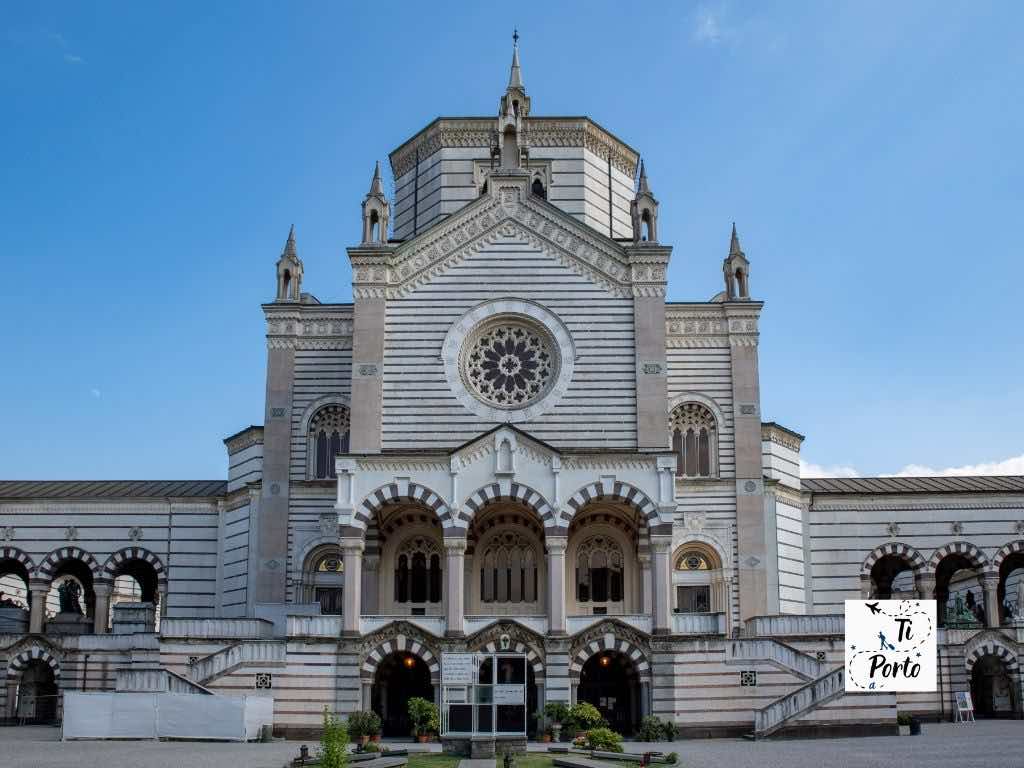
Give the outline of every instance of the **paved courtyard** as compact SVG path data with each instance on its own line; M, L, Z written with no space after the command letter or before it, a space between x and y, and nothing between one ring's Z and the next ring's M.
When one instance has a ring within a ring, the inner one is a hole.
M891 737L815 740L752 742L741 740L691 740L655 745L658 750L673 749L679 753L683 768L894 768L1018 768L1024 765L1024 721L985 721L970 725L937 724L925 725L921 737ZM300 742L280 742L269 744L237 744L182 742L59 742L59 729L42 727L0 728L0 766L15 768L279 768L296 753ZM642 751L645 745L634 743L627 744L628 751Z

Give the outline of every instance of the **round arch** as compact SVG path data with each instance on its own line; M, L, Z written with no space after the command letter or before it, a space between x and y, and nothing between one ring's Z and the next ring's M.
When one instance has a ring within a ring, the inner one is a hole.
M918 550L907 544L900 542L892 542L878 546L866 557L861 566L860 573L861 577L870 577L872 570L877 562L884 557L891 556L904 560L910 567L916 576L924 572L928 564Z
M378 488L367 495L353 513L353 525L362 529L364 533L374 519L386 506L403 501L407 501L423 505L435 513L444 529L464 526L453 514L441 495L429 488L418 483L402 481L389 483Z
M647 678L650 674L650 665L646 655L643 650L628 640L614 637L613 633L608 633L600 638L585 645L577 650L573 657L569 667L569 673L570 679L574 684L578 684L583 666L591 657L605 651L622 653L632 661L640 678Z
M103 567L103 578L113 581L123 567L134 561L143 562L149 565L153 570L156 576L159 590L163 592L166 587L166 571L160 558L152 552L142 547L128 547L115 552L108 558Z
M596 500L612 500L624 502L636 508L649 527L656 525L660 522L658 507L645 493L632 485L618 480L610 481L599 480L589 483L575 493L568 499L566 513L568 517L566 524L586 505Z
M969 676L977 662L984 657L990 655L996 656L1004 663L1009 673L1016 675L1019 671L1019 663L1016 653L994 633L987 634L984 639L974 644L972 648L965 655L965 670Z
M701 404L709 410L715 419L718 430L724 429L725 419L723 411L715 400L704 395L693 392L682 392L670 400L667 414L669 419L677 407L684 404L692 402Z
M1024 553L1024 540L1017 540L1006 544L996 552L991 561L991 570L998 574L1003 564L1004 560L1013 554Z
M558 517L543 495L526 485L513 481L510 485L508 494L503 493L499 483L492 483L473 492L464 502L462 516L468 526L484 506L489 504L502 501L511 501L521 503L533 511L540 519L545 529L553 528L558 526Z
M31 557L25 552L17 547L9 546L0 547L0 560L10 560L18 562L22 565L30 576L34 573L36 567Z
M315 414L321 409L326 406L335 405L344 407L351 410L350 399L348 396L341 393L329 393L314 400L304 409L300 424L300 429L299 434L304 435L308 433L311 421Z
M717 538L701 532L694 531L686 533L686 539L673 549L671 560L671 566L674 570L679 557L686 549L696 549L702 551L709 559L713 569L720 569L726 572L731 571L731 558L727 550Z
M76 546L65 546L52 551L44 558L37 570L39 576L48 580L52 579L55 571L61 563L70 560L81 561L91 572L94 579L99 579L103 578L102 568L92 554Z
M55 679L60 677L61 672L60 661L47 647L36 645L20 650L10 661L7 668L7 679L9 680L20 675L32 661L38 660L48 665L53 672Z
M381 662L393 653L404 653L417 657L426 664L429 671L432 683L438 683L440 679L440 668L439 657L423 642L400 634L393 639L379 643L367 652L361 666L361 678L366 682L372 683Z
M951 555L958 555L964 557L980 573L988 571L990 567L989 562L983 551L976 546L968 542L951 542L936 549L931 556L928 562L928 568L933 571L938 567L942 560Z

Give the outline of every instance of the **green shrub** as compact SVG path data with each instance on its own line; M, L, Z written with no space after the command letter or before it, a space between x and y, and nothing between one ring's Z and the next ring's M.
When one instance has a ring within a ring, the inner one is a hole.
M439 721L437 708L433 703L421 697L413 697L408 700L407 710L416 736L429 735L438 731L439 727Z
M378 743L371 741L363 746L363 751L366 752L375 753L380 752L380 747Z
M577 731L586 731L599 728L604 725L604 720L602 716L595 706L587 702L580 702L569 708L569 719Z
M673 751L669 753L665 756L665 762L668 764L673 765L677 764L679 759L677 753Z
M623 737L619 734L606 727L599 727L587 731L586 736L586 747L592 750L621 753L623 750L622 743Z
M347 731L350 739L354 742L358 742L362 736L367 735L365 729L365 713L358 711L349 714L347 721Z
M674 721L668 720L661 723L662 733L662 737L667 741L671 742L675 740L678 734L678 727Z
M364 734L371 737L380 735L382 726L382 722L380 716L374 711L362 712L364 719Z
M910 726L913 719L911 715L907 713L898 713L897 717L897 721L898 725L903 726Z
M348 734L346 726L337 716L331 715L325 706L323 713L323 732L320 739L319 756L321 768L344 768L347 764L347 752Z
M649 715L642 718L638 734L640 740L646 742L655 742L663 739L663 723L655 716Z

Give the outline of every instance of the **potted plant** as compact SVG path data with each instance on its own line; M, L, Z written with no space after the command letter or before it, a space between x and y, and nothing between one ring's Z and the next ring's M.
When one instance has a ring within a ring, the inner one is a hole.
M576 732L576 736L583 736L589 730L601 727L604 722L603 718L598 709L593 705L587 702L579 702L569 708L569 717Z
M900 736L909 736L911 733L911 725L912 719L910 715L906 713L898 713L897 718L897 722Z
M368 736L365 731L365 712L356 711L349 714L347 721L347 730L350 740L363 746L368 740Z
M550 721L550 728L552 739L556 742L560 740L561 732L563 725L568 719L569 709L565 703L556 701L545 703L543 713Z
M638 734L640 740L644 742L656 742L661 740L664 734L663 725L659 718L653 715L647 715L642 718Z
M421 697L413 697L408 700L408 712L413 728L413 732L419 742L424 744L428 741L431 734L437 731L439 725L437 708L433 703Z
M365 718L364 725L364 731L369 737L370 741L375 742L379 742L381 733L382 723L380 716L374 711L368 711L363 713Z

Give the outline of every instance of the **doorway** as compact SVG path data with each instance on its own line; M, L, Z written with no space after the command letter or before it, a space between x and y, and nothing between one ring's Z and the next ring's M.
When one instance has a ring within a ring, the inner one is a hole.
M375 675L371 693L371 707L382 719L382 735L386 737L406 737L412 735L412 726L408 713L408 700L418 696L434 703L434 692L429 669L422 659L404 652L395 652L386 657L379 665Z

